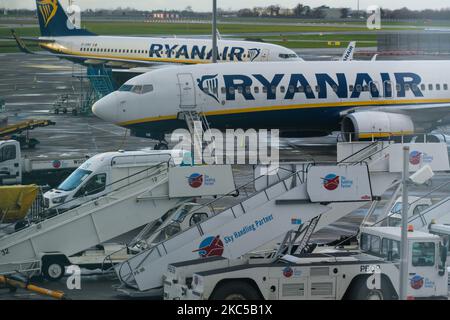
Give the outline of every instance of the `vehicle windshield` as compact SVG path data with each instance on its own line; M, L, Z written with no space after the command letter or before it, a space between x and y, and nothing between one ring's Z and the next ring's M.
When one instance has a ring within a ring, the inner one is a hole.
M412 249L412 265L416 267L433 266L435 265L435 244L432 242L414 242Z
M402 202L397 202L392 209L391 212L395 214L400 214L402 210Z
M59 190L66 191L71 191L77 188L92 172L92 171L81 169L80 168L76 170L65 180L55 189Z

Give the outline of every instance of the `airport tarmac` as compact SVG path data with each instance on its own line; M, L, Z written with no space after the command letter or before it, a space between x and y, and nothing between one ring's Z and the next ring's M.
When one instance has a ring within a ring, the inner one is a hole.
M105 122L93 116L56 115L50 112L54 103L61 94L78 93L79 80L72 78L72 72L80 72L80 67L73 67L72 63L54 58L19 54L0 54L0 63L2 67L2 74L0 80L0 99L5 99L7 111L0 116L8 116L11 123L26 119L48 119L54 121L57 125L30 131L30 136L41 141L35 150L25 150L25 156L57 157L63 154L68 155L90 154L121 149L134 150L151 147L156 143L153 141L129 136L126 130ZM57 283L51 283L44 280L36 280L36 284L52 289L65 291L71 299L124 299L111 286L119 284L113 275L90 274L82 277L82 290L67 291L65 279ZM282 160L299 161L332 161L336 157L334 149L335 139L331 137L324 139L292 139L282 142L280 155ZM344 236L355 234L368 208L363 208L315 234L313 239L322 243ZM19 300L48 298L20 290L13 294L0 288L0 300L19 299ZM235 166L236 185L242 185L251 180L253 176L249 166ZM332 58L342 54L324 50L314 55L314 50L307 51L312 57L320 55ZM450 176L438 175L432 181L432 188L450 180ZM438 198L450 194L450 188L448 185L431 196ZM425 195L430 188L421 187L412 190L413 195ZM224 201L224 207L228 204L235 200Z

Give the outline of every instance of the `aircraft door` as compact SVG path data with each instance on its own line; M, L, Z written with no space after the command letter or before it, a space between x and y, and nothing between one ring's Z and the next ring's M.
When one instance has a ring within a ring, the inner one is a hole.
M185 109L194 109L196 106L196 93L194 80L192 74L185 73L187 74L177 74L178 79L180 102L180 108Z
M269 59L269 50L267 49L263 49L261 52L261 61L268 61Z

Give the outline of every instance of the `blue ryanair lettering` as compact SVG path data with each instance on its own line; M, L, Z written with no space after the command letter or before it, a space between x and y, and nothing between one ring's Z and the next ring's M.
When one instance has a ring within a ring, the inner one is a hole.
M161 58L161 56L160 52L163 48L163 45L159 44L151 44L149 52L149 57L156 57Z
M283 74L276 74L270 82L263 76L260 74L254 74L253 76L265 87L267 88L267 98L268 100L272 100L276 99L276 91L278 90L273 90L274 87L276 89L279 85L284 76Z
M171 47L170 45L166 44L165 45L166 53L168 58L171 58L173 53L178 46L179 45L174 45Z
M289 99L290 100L294 99L295 94L301 91L304 93L307 99L315 99L315 96L309 83L304 76L305 75L299 74L292 74L290 80L287 92L285 96L285 99ZM302 88L302 90L299 89Z
M423 97L423 94L419 87L420 84L422 80L420 76L416 74L412 73L404 72L406 73L395 73L395 75L396 81L400 88L400 92L399 90L396 97L405 97L406 95L406 85L408 85L410 89L411 89L415 97ZM409 79L408 81L405 79Z
M372 78L369 74L365 73L358 73L356 79L354 87L355 89L352 94L351 98L355 99L359 98L363 90L366 86L368 87L373 84L373 80ZM370 94L374 97L379 97L379 92L377 88L375 86L374 90L369 90Z
M196 59L198 56L198 59L204 60L205 59L206 51L206 46L202 46L201 49L196 45L194 45L192 49L191 55L191 59Z
M351 100L360 98L362 92L370 94L372 98L377 98L381 96L380 89L383 96L388 98L393 97L393 89L394 83L390 80L394 77L398 88L397 97L405 97L408 90L416 97L424 97L420 87L422 79L418 74L405 72L391 74L387 73L380 73L376 79L367 73L357 73L355 76L355 81L351 92L349 93L348 79L344 73L337 73L333 75L322 73L315 74L316 83L309 82L307 78L302 74L274 74L270 80L261 74L245 75L241 74L223 75L225 99L229 101L236 100L236 91L246 100L256 100L250 89L258 83L268 90L263 91L266 95L266 100L273 100L277 99L277 93L287 91L283 98L286 100L295 100L296 94L301 93L307 100L316 99L315 91L317 91L317 99L327 99L331 94L340 99L346 99L350 96ZM215 100L219 101L219 91L217 75L212 76L204 76L198 80L199 88L206 94ZM286 83L288 87L278 91L280 85L286 86ZM382 86L379 86L381 80ZM330 87L332 90L330 94Z
M187 47L187 45L182 45L184 46L181 46L178 50L176 54L176 57L174 58L181 58L179 57L183 56L187 59L189 59L189 55Z
M243 59L243 55L245 51L244 48L238 47L232 47L230 51L230 60L232 61L236 59L238 61L242 61Z
M338 83L335 82L333 78L331 78L328 74L324 74L320 73L321 74L316 74L317 84L319 88L319 92L318 99L327 99L327 85L328 83L339 98L347 98L348 96L347 81L344 73L340 73L336 74L338 81Z
M247 76L243 75L224 75L224 80L226 89L226 100L235 100L236 96L235 91L238 90L243 96L247 100L255 100L252 94L244 89L247 87L251 87L253 82L251 78Z

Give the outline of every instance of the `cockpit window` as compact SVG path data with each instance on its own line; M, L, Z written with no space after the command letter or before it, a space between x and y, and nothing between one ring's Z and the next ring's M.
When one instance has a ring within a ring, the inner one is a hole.
M299 57L295 54L288 54L280 53L279 56L279 58L286 59L297 58Z
M153 85L127 85L125 84L120 87L119 91L126 92L131 92L137 94L145 94L153 91L154 89Z
M144 85L142 90L142 94L145 94L153 91L154 89L153 85Z
M133 88L133 86L131 85L127 85L126 84L122 85L119 89L119 91L122 91L127 92L132 90Z
M135 85L137 86L133 86L132 91L131 89L132 92L137 94L141 94L142 90L142 86L140 85Z

